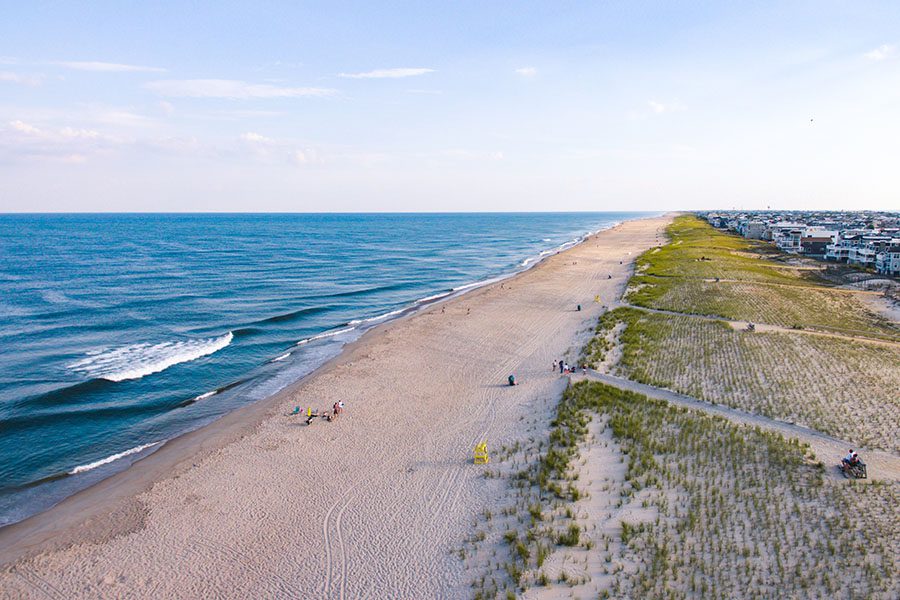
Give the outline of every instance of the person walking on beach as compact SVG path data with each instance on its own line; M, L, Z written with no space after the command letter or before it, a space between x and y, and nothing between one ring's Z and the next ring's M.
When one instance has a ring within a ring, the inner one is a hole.
M560 374L563 374L564 372L564 362L565 361L561 360L559 362L559 368Z

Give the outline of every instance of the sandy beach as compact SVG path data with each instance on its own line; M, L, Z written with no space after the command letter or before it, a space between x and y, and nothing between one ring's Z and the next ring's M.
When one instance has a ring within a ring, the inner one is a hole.
M503 481L484 477L485 467L472 465L472 446L485 439L490 450L541 431L568 381L550 366L561 358L573 362L603 307L619 300L637 254L664 240L662 232L670 216L625 222L547 260L529 271L372 330L316 373L276 396L231 414L210 426L174 440L127 471L65 501L50 511L0 531L0 597L5 598L462 598L470 596L468 574L454 551L470 532L477 517L502 492ZM323 409L343 400L347 409L334 423L317 420L309 427L303 417L286 415L296 406ZM509 374L515 374L519 386L505 385Z

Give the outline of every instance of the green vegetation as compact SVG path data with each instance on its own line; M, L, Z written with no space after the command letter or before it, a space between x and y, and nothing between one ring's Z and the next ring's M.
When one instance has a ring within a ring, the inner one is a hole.
M666 229L671 243L644 253L636 262L636 275L631 280L627 300L635 305L684 313L720 316L727 319L759 322L788 327L815 328L883 338L900 339L900 330L893 324L868 310L853 294L832 287L818 276L817 266L811 266L794 257L789 258L797 265L785 262L789 257L779 254L771 245L719 232L695 216L680 216Z
M813 277L801 275L802 271L776 260L780 255L771 245L755 240L750 240L718 231L694 215L684 215L675 218L666 230L670 243L662 247L653 249L643 254L636 262L636 271L643 276L670 279L700 279L713 278L791 284L800 283ZM646 296L653 297L649 291Z
M530 587L556 583L575 587L588 581L576 563L557 562L557 577L548 576L545 562L552 548L578 547L580 552L603 556L603 584L598 597L676 598L685 596L718 598L821 597L893 598L900 589L900 558L894 546L900 537L900 525L894 511L900 500L900 485L873 481L861 485L827 476L806 445L760 429L736 425L724 419L677 407L599 383L583 381L570 387L559 404L548 442L537 444L541 454L513 477L517 498L504 512L514 518L502 536L505 555L473 584L475 598L509 597ZM591 526L579 524L570 490L578 480L579 449L587 442L588 426L595 418L619 447L609 447L609 460L624 461L624 475L606 484L619 500L617 510L587 516L600 521ZM623 517L640 507L641 517ZM536 448L523 448L522 459ZM620 533L610 533L610 525L618 526Z
M900 499L900 486L883 484L846 486L845 482L824 478L822 465L814 463L805 446L774 433L735 425L723 419L691 411L596 383L581 382L570 389L563 401L567 414L593 410L609 417L608 423L627 458L628 468L621 494L628 499L639 496L657 510L654 521L622 527L622 537L629 556L640 565L635 572L622 572L613 588L614 597L677 597L687 594L718 598L813 597L888 597L900 587L898 556L892 547L900 532L893 508ZM860 555L859 560L843 560L849 555Z
M616 368L619 374L639 382L667 388L698 398L770 417L801 423L825 433L864 445L900 451L900 441L897 437L897 419L900 414L900 346L878 345L830 337L783 333L748 333L736 330L722 322L648 312L632 308L620 308L603 315L598 324L597 334L585 348L584 360L590 364L600 364L610 350L609 333L620 329L617 341L622 345L621 357Z

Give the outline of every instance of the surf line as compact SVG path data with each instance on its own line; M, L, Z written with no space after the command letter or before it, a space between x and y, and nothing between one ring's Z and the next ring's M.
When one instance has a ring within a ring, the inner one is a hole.
M111 455L107 457L88 464L77 466L68 472L69 475L74 475L95 469L103 465L111 463L127 456L141 452L145 450L163 443L163 441L154 442L137 446L122 452Z

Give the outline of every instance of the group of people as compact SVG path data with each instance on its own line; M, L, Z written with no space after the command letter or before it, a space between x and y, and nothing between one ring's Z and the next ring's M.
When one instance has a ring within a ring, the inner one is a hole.
M842 459L842 464L846 466L853 466L857 465L860 461L857 451L856 453L853 449L850 449L847 456Z
M314 412L311 407L307 407L306 412L306 424L311 425L315 418L322 418L330 422L337 418L341 414L344 409L344 401L339 401L334 403L331 411L316 409Z
M560 374L572 373L576 372L578 367L575 365L570 365L563 360L559 360L558 362L554 362L552 369L553 370L559 369ZM582 374L586 374L587 370L587 364L581 366Z

